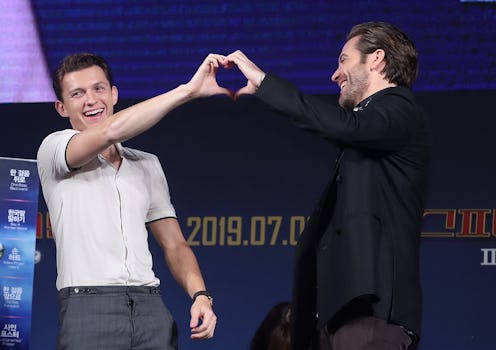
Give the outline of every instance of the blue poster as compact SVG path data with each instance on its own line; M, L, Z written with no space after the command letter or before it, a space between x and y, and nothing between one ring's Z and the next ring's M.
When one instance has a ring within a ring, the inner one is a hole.
M29 349L33 288L33 282L35 249L39 183L39 179L35 160L8 158L0 157L0 295L0 349Z

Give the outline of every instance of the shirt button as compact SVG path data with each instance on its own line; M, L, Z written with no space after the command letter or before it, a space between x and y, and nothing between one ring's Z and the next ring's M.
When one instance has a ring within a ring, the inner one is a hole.
M342 178L341 174L337 174L336 178L336 182L338 183L342 182Z

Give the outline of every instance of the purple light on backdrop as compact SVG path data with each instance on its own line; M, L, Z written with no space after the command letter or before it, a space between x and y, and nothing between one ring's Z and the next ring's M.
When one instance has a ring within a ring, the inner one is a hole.
M12 1L1 1L0 6L0 21L2 25L0 32L0 78L0 103L27 102L43 102L56 100L51 85L51 80L46 65L29 0L14 0Z

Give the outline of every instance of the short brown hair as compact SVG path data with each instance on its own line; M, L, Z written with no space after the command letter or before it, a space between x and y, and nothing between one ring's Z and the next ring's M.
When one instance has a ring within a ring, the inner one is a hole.
M380 22L367 22L353 26L347 37L347 41L354 37L359 37L356 47L363 55L372 53L379 48L385 51L385 66L383 72L386 76L389 82L402 86L406 86L411 88L418 75L418 54L411 39L403 32L396 27L388 23Z
M112 72L107 62L101 57L92 53L75 53L67 56L61 61L52 78L52 83L54 91L58 99L62 101L62 90L61 83L65 75L72 72L77 71L94 66L100 67L103 71L111 86L113 86Z

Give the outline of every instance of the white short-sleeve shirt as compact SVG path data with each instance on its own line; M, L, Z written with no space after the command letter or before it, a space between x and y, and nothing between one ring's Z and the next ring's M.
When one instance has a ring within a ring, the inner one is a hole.
M53 133L46 137L38 149L37 162L43 192L49 213L57 252L57 289L72 286L133 285L158 286L160 282L152 270L152 258L148 245L148 233L145 223L168 217L177 217L170 199L168 185L161 165L157 157L152 154L116 145L122 157L122 162L118 171L100 155L78 170L70 170L67 165L65 152L69 141L78 131L68 129Z

